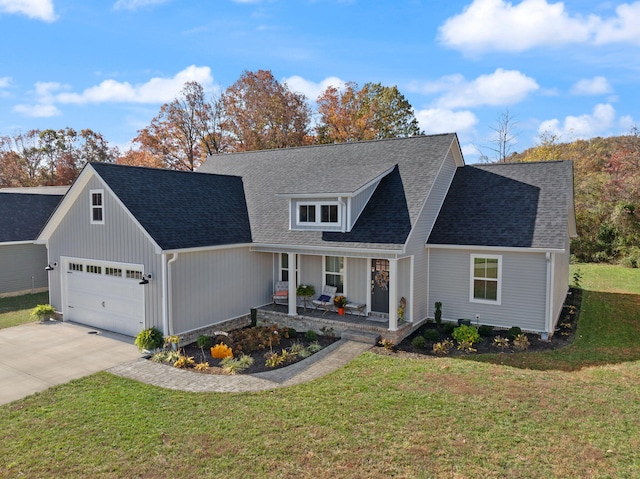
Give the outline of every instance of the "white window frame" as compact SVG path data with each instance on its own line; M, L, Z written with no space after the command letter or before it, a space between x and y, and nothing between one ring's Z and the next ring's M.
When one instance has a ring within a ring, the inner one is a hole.
M342 277L342 282L343 292L338 292L335 294L340 295L347 296L347 284L346 280L347 276L347 258L343 256L332 256L327 255L322 257L323 282L323 286L328 284L327 281L327 275L329 274ZM333 257L342 258L343 270L342 272L327 271L326 267L326 262L328 257Z
M283 275L282 276L283 271L287 271L288 281L290 281L292 277L291 274L291 268L288 263L286 269L283 265L283 258L286 257L288 261L288 253L278 253L279 259L278 258L279 266L278 281L286 281L282 279ZM296 255L295 276L296 286L298 283L298 272L299 268L298 261L299 255Z
M340 226L342 223L342 214L339 202L337 201L318 201L312 202L298 202L296 205L296 216L295 220L297 226L324 226L328 225L333 226ZM322 222L322 206L335 206L337 211L337 221L334 222L330 221ZM310 206L315 206L315 216L314 221L300 221L300 213L302 207L307 207Z
M90 216L91 224L104 224L105 220L104 199L104 190L100 189L93 189L89 191ZM94 205L93 198L95 194L100 194L100 205ZM94 211L99 210L101 213L101 220L94 220Z
M471 254L470 259L470 289L469 298L470 302L495 305L501 305L502 274L502 255L478 254ZM494 278L480 277L476 278L475 273L475 259L497 259L497 279L495 279L497 286L496 300L492 300L475 298L474 293L474 281L478 279L486 281L494 281Z

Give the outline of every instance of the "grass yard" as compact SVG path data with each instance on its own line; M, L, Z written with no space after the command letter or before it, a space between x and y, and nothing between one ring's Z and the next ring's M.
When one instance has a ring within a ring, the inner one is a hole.
M15 326L26 323L35 321L36 319L30 315L30 311L38 304L46 304L49 300L47 291L42 293L28 294L26 295L0 298L0 329Z
M139 478L206 477L247 478L259 477L342 478L622 478L640 477L640 303L637 296L624 291L624 285L614 285L616 292L586 291L575 344L565 350L536 354L522 354L523 364L503 365L495 357L491 362L448 358L402 359L366 353L331 375L301 386L254 394L198 394L169 391L102 373L57 387L0 408L0 477Z

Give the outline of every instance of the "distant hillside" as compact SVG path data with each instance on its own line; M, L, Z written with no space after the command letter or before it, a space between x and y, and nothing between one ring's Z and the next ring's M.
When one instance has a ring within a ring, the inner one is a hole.
M640 267L640 133L634 130L631 135L603 138L599 137L567 143L555 143L551 140L545 141L540 145L510 156L507 161L514 162L569 160L574 161L574 183L577 226L579 237L572 241L571 247L574 261L589 262L613 262L632 267Z

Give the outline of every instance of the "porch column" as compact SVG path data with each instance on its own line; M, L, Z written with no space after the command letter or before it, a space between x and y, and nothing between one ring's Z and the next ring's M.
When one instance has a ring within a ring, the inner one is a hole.
M389 331L396 331L398 323L397 311L398 305L397 289L398 273L398 259L390 259L389 262Z
M289 272L288 291L288 316L297 316L297 297L296 293L297 289L297 280L296 267L297 261L296 254L291 253L287 253L288 257Z

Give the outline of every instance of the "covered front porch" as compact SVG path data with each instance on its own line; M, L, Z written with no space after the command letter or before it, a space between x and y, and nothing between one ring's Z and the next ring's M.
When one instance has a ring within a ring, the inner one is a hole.
M422 323L418 324L402 321L398 322L396 330L389 330L389 318L365 316L354 314L339 315L336 311L297 307L297 315L290 315L288 305L272 304L257 308L257 320L260 322L293 328L299 331L313 330L321 334L329 332L340 338L346 333L357 333L365 336L389 339L397 344L419 327Z

